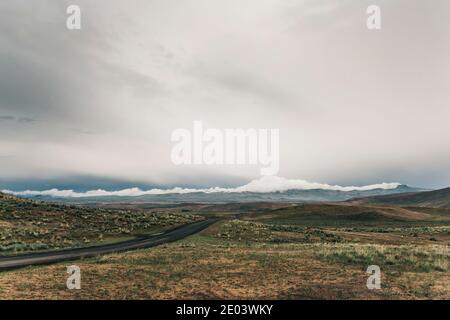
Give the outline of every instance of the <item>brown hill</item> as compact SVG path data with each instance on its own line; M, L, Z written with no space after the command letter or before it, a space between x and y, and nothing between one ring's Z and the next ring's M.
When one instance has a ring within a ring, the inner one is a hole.
M0 192L0 255L28 251L55 249L74 247L80 247L106 241L114 241L160 231L197 220L202 218L191 214L174 214L149 210L128 210L95 208L56 204L20 198Z
M390 220L405 221L413 221L424 220L431 217L429 214L403 208L391 206L361 205L346 203L331 203L327 204L303 204L277 209L267 212L261 214L256 212L245 215L250 219L265 220L281 219L287 221L315 219L326 221L330 221L334 220L341 221L386 221Z
M436 190L420 192L397 194L370 197L354 199L349 202L359 204L380 204L417 207L444 208L450 208L450 188Z

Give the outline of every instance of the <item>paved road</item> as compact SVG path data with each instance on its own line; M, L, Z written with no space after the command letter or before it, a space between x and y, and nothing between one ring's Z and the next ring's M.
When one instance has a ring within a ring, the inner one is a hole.
M99 255L145 248L156 246L165 243L176 241L201 231L218 220L213 219L209 219L201 221L187 224L158 235L135 239L123 242L99 246L85 248L71 249L51 252L27 254L18 256L6 257L0 257L0 271L33 265L44 264L49 264L64 261L90 257Z

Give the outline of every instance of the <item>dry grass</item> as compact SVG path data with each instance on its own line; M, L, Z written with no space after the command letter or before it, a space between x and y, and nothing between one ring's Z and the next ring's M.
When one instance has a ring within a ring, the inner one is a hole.
M208 298L225 299L412 299L432 298L450 299L450 281L449 272L431 270L425 273L415 270L409 271L395 264L385 269L382 264L382 290L367 290L366 285L367 275L365 271L366 265L325 260L321 255L332 250L331 245L326 245L319 251L322 245L300 244L255 244L241 245L234 243L228 243L204 233L179 242L142 251L110 255L95 259L22 270L0 274L0 299L204 299ZM65 288L66 275L66 265L75 264L80 265L82 272L82 289L78 291L70 291ZM336 247L344 253L352 250L337 243ZM391 256L393 248L384 248L384 252ZM440 249L434 248L430 254L438 254ZM360 251L353 248L357 252L366 253L368 249Z
M142 234L157 232L200 219L203 217L187 214L174 214L167 212L157 212L153 210L117 210L53 204L23 199L0 193L0 254L15 254L19 252L77 247L113 241Z
M323 219L327 224L312 225L288 224L276 214L256 222L256 216L252 216L252 221L224 220L197 234L181 241L145 250L104 256L97 258L41 267L35 267L0 273L0 299L237 299L450 299L449 242L449 224L438 225L391 223L383 225L377 220L368 225L353 221L350 226L344 225L340 219L349 217L341 207L340 215L334 220L328 214ZM66 290L66 266L77 264L82 270L82 290ZM367 277L366 268L373 264L379 265L382 272L382 290L369 290L366 286ZM116 226L127 222L119 219ZM16 219L2 219L5 223Z
M440 245L416 246L407 245L397 246L390 245L358 244L318 244L314 246L316 254L328 261L364 266L373 265L379 265L385 268L401 270L410 270L418 272L426 272L437 271L446 272L450 271L450 250L448 246Z

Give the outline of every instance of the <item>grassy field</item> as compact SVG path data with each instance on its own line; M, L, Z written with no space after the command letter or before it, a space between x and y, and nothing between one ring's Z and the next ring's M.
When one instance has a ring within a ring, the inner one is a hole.
M450 299L450 273L449 224L444 220L440 226L421 227L405 225L400 220L395 227L390 223L385 227L380 220L378 227L369 226L335 227L288 225L260 222L253 216L251 221L236 219L223 220L198 234L177 242L145 250L104 256L85 260L42 267L33 267L0 273L0 299L205 299L209 298L228 299ZM66 266L77 264L82 271L81 290L66 290ZM366 269L371 264L379 265L382 273L380 290L369 290L366 286L367 276Z
M22 199L0 193L0 255L6 255L34 251L42 251L54 249L77 247L108 243L132 238L139 235L160 232L167 229L203 218L190 214L176 214L169 212L160 212L156 210L126 210L82 207L53 204Z

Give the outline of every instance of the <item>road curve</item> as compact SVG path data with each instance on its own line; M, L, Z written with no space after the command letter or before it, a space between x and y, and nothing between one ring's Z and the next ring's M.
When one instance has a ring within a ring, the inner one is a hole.
M50 252L36 253L7 257L0 257L0 271L33 265L46 264L91 257L104 254L147 248L170 242L176 241L201 231L217 221L215 218L192 223L175 228L158 235L140 238L112 244L83 248L69 249Z

